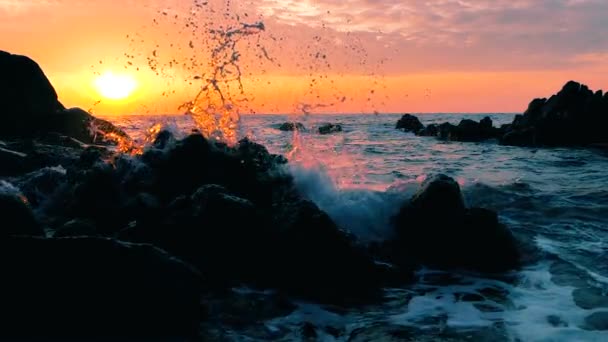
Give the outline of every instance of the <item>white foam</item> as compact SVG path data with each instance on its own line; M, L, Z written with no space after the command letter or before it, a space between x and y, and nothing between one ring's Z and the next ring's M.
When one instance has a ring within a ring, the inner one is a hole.
M367 241L388 239L392 236L392 230L389 219L396 214L408 193L395 191L388 192L359 188L338 188L333 179L321 165L305 167L297 163L293 163L289 166L297 188L305 197L311 200L327 213L341 227L348 230L362 239Z

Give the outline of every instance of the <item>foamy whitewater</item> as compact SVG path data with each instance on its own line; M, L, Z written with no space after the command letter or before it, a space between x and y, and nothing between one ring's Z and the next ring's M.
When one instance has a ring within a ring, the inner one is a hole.
M299 303L299 309L288 316L267 321L260 327L228 332L226 336L239 340L295 339L301 322L312 322L318 328L319 340L336 341L328 327L344 332L341 336L355 340L384 339L390 336L396 340L434 340L423 336L383 335L379 332L407 327L442 333L448 340L452 333L467 336L472 340L571 341L606 341L608 320L608 176L608 154L597 150L570 148L526 148L501 146L494 142L470 143L444 142L399 131L394 128L400 115L315 115L299 116L256 115L242 116L239 126L239 136L246 136L266 146L270 152L282 154L290 159L289 167L301 191L332 216L339 225L351 231L364 241L382 240L390 235L388 219L430 173L443 173L455 178L461 185L468 205L490 208L497 211L502 222L509 226L519 238L537 246L543 251L542 258L521 270L497 279L481 278L474 274L454 273L426 270L419 272L419 281L404 289L386 289L387 303L377 307L344 312L310 303ZM108 118L136 139L142 139L147 128L159 122L184 134L194 127L191 116L132 116ZM456 124L463 118L482 119L479 115L430 114L419 116L423 124L450 122ZM316 127L325 122L340 123L345 131L328 135L319 135ZM285 121L300 121L307 127L307 132L284 132L277 129ZM496 125L512 122L513 116L509 114L490 115ZM364 327L365 336L357 334Z

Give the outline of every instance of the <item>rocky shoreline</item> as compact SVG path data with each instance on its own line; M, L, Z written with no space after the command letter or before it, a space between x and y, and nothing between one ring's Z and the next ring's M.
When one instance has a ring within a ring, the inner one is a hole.
M608 123L608 93L604 94L602 90L594 92L585 85L574 81L568 81L559 92L548 99L544 98L534 99L522 115L516 115L512 123L493 128L492 119L486 117L479 122L464 119L457 126L447 122L439 125L432 124L425 127L418 118L410 114L406 114L396 123L396 128L408 132L412 132L420 136L432 136L444 140L468 142L476 142L495 139L503 145L537 147L578 146L608 146L608 135L604 128Z
M232 300L231 289L244 286L276 293L266 299L273 315L290 309L293 298L346 307L382 302L385 287L403 287L414 281L413 272L422 266L497 274L521 267L524 251L511 231L498 221L496 213L483 208L466 208L458 183L444 175L429 176L412 198L403 204L399 213L393 220L395 239L372 245L363 244L298 191L283 156L270 154L265 147L245 139L232 147L210 140L195 132L181 140L164 130L139 154L115 152L109 146L129 137L111 124L78 109L65 109L57 100L57 95L37 64L26 57L0 53L0 71L11 76L0 79L1 115L7 123L0 132L0 208L4 221L0 235L7 292L3 292L1 310L8 319L0 335L7 338L171 338L198 339L210 329L208 321L228 324L214 308ZM327 133L338 130L329 126Z

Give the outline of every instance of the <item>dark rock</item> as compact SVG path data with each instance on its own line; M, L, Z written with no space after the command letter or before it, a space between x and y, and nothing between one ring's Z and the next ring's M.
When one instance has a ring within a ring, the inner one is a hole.
M399 120L396 125L396 129L400 129L405 131L406 132L412 132L416 133L420 131L424 128L424 126L416 116L409 114L404 114Z
M306 129L304 125L302 123L298 122L288 122L281 124L278 129L282 131L296 131L294 130L301 131L305 131Z
M493 127L492 121L489 117L485 117L479 122L468 119L463 119L457 126L447 122L431 129L429 127L429 132L422 132L418 135L429 136L437 136L441 139L454 141L471 142L477 142L499 137L500 130Z
M3 115L24 115L30 117L52 113L64 109L57 99L57 95L54 89L38 64L29 58L24 56L14 55L0 50L0 74L2 74L0 81L0 102L2 106L1 110ZM18 124L4 120L0 130L3 134L6 130L10 130L10 126Z
M547 322L553 326L554 327L567 327L569 326L567 322L566 322L560 317L556 315L550 315L548 316L547 317Z
M395 220L397 238L394 246L398 263L415 261L417 263L443 268L462 268L485 272L502 272L516 267L519 263L519 253L515 239L508 228L499 223L496 213L486 209L475 208L469 209L465 208L459 185L452 179L444 175L430 177L422 184L421 188L401 209Z
M63 339L68 338L89 339L94 337L100 339L144 339L193 338L197 336L201 319L200 294L202 283L201 276L188 265L151 246L121 243L110 239L88 238L49 239L35 238L12 238L2 242L0 263L3 274L3 290L0 295L2 303L3 328L0 333L5 338L32 338Z
M18 195L20 194L0 192L0 215L2 222L2 227L0 230L0 237L4 237L12 235L39 236L44 236L45 232L37 221L25 197Z
M66 170L61 167L46 167L14 179L14 183L28 200L30 204L36 207L40 206L52 197L66 182Z
M58 101L56 92L43 72L36 62L25 56L13 55L0 50L0 73L2 77L0 81L0 113L3 119L3 123L0 127L0 138L33 138L46 137L48 133L56 133L74 138L85 143L105 143L119 139L129 139L126 134L107 121L99 119L78 108L67 109Z
M437 135L440 139L445 140L452 140L452 135L456 130L456 126L450 123L445 122L439 125L438 126L438 133Z
M324 135L338 132L342 132L342 126L339 124L326 123L326 124L321 125L318 129L319 133Z
M437 124L431 124L418 131L417 132L416 134L420 136L430 136L437 137L439 134L439 128Z
M225 188L215 185L207 185L200 188L189 198L185 197L179 198L170 205L164 218L161 222L145 219L141 220L118 234L119 239L127 241L151 243L191 263L209 275L210 286L224 287L228 284L235 285L252 278L256 260L259 236L254 228L260 225L252 203L229 193ZM243 259L243 255L250 256Z
M608 331L608 311L598 311L600 312L595 312L585 318L585 324L584 328L588 330L601 331Z
M303 339L306 340L315 340L317 339L317 335L316 328L311 322L305 322L301 325L300 329L300 333Z
M96 227L94 223L88 220L75 219L65 223L64 225L54 231L53 237L57 238L64 237L82 237L84 236L93 237L98 235Z
M503 136L500 141L503 145L530 146L563 146L586 145L608 142L608 137L605 133L605 128L608 123L608 102L602 91L592 92L587 86L571 81L564 85L561 91L547 99L535 99L529 104L528 108L524 114L516 116L509 130Z
M598 289L593 287L585 287L574 290L572 294L574 301L576 305L586 310L601 308L608 308L608 295L604 293Z

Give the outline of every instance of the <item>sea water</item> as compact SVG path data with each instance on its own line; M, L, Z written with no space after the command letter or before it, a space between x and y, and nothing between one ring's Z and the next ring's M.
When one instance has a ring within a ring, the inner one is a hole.
M362 241L375 241L390 238L392 231L388 220L429 174L443 173L457 179L468 205L496 209L501 220L521 239L541 249L541 257L522 269L499 277L487 277L459 272L451 273L424 269L417 274L418 282L400 289L386 289L386 302L378 307L336 312L312 303L299 303L298 309L289 316L277 318L264 323L265 336L245 330L232 332L234 339L262 340L277 336L284 340L297 339L298 326L303 322L314 323L320 340L386 339L386 331L409 331L414 340L450 339L455 340L586 341L607 341L608 306L608 155L605 151L583 148L525 148L499 145L496 141L469 143L440 141L432 137L420 137L394 129L399 116L395 114L353 115L242 115L238 128L240 137L249 137L274 152L289 157L289 169L302 193L324 210L342 227L351 231ZM137 139L152 125L160 122L183 134L196 127L190 116L129 116L108 118ZM513 121L513 114L420 114L423 124L450 122L456 124L463 118L478 120L487 115L493 119L495 126ZM344 131L327 135L318 134L318 127L325 122L341 124ZM304 124L306 131L286 132L277 129L285 121L297 121ZM322 327L329 326L344 332L338 337L326 333Z

